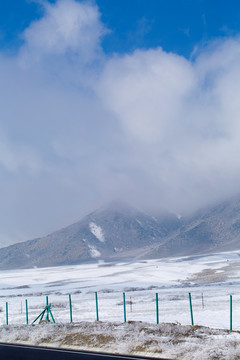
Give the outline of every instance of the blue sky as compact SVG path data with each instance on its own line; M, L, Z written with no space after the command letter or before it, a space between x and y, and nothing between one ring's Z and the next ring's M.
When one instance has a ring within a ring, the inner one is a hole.
M238 1L186 1L101 0L85 2L74 0L45 1L12 0L0 2L0 245L41 236L79 220L83 215L112 200L121 198L146 211L157 212L163 209L179 214L184 214L239 192L240 164L239 155L240 145L240 5Z
M216 38L232 35L236 35L240 30L240 5L238 0L213 0L209 1L205 0L147 0L118 0L114 1L110 0L99 0L95 2L98 6L101 13L101 18L106 27L110 29L110 33L106 37L103 42L103 47L106 53L121 53L132 52L136 48L151 48L162 46L164 50L174 52L189 57L196 45L201 45ZM12 0L0 3L0 45L2 49L10 49L14 50L20 46L21 42L19 35L33 21L40 18L42 14L42 9L37 1L25 0ZM53 0L52 3L57 2Z

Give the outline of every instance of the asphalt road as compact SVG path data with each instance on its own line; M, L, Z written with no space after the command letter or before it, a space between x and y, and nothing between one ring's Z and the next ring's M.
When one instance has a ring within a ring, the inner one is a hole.
M0 343L0 360L51 360L75 360L79 359L84 360L141 360L153 359L152 358L144 357L131 356L111 354L101 353L96 353L84 351L79 351L63 349L55 348L49 348L32 346L13 344ZM170 359L157 358L163 360L168 360Z

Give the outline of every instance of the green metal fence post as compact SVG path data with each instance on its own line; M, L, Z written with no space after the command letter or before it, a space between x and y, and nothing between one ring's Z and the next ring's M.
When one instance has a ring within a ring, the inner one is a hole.
M124 317L124 322L126 322L126 304L125 297L125 293L123 293L123 303Z
M46 296L46 306L48 307L49 302L48 301L48 296ZM47 311L47 315L46 320L49 321L49 314Z
M189 302L190 308L191 320L191 324L193 327L194 323L193 316L192 304L191 297L191 293L189 293Z
M8 302L6 302L6 325L8 325Z
M232 331L232 295L230 295L230 331Z
M99 321L98 305L98 297L97 292L95 292L95 296L96 308L96 320Z
M55 324L55 320L50 309L49 308L50 315L54 324Z
M25 303L26 313L26 323L28 326L28 304L27 299L25 299Z
M159 324L159 314L158 299L158 293L156 293L156 323Z
M70 316L70 321L72 324L72 305L71 296L69 293L69 302Z

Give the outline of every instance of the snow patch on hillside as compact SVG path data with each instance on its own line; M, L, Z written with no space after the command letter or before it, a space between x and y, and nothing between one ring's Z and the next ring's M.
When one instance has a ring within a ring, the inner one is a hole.
M95 237L101 242L105 242L105 240L102 228L94 223L95 222L91 222L89 225L90 230Z
M101 256L100 250L99 252L93 245L88 245L90 252L91 257L93 258L97 258Z

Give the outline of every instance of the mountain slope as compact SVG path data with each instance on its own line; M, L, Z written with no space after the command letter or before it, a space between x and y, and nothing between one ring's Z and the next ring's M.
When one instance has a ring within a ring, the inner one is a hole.
M149 257L156 257L176 256L209 253L223 251L227 251L240 249L240 195L231 198L216 205L201 210L197 212L191 217L187 219L184 219L183 225L177 229L175 233L170 234L160 245L146 253L144 256Z
M99 259L111 261L171 257L227 251L240 249L240 196L236 196L225 201L197 212L191 217L179 220L176 216L166 213L154 217L146 214L126 204L119 202L114 202L91 213L78 222L44 237L17 244L0 249L0 269L25 268L33 267L54 266L66 264L75 264L99 260Z
M174 230L181 222L174 217L167 214L157 219L153 217L141 212L126 204L118 202L114 202L90 214L78 222L65 228L55 232L45 237L17 244L4 248L0 249L0 269L54 266L66 264L73 264L91 261L95 259L113 260L122 259L132 259L141 255L155 245L160 243L171 231L171 222Z

